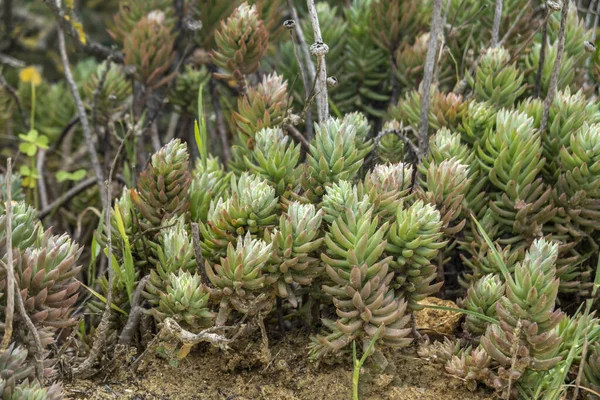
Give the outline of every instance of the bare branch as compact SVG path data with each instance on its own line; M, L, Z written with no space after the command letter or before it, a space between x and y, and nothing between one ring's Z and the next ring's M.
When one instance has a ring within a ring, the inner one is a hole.
M491 47L494 48L498 46L499 38L500 25L502 16L503 4L503 0L496 0L496 4L493 24L492 31Z
M560 70L564 53L567 20L569 5L569 0L563 0L561 16L561 22L558 39L557 53L551 77L547 95L544 102L544 109L540 129L542 138L547 128L550 109L554 99L557 87Z
M104 178L102 170L93 140L91 131L85 108L72 74L69 64L64 36L60 25L58 28L58 36L59 48L66 79L72 94L75 101L85 140L94 172L99 189L103 206L109 208L110 198L105 196L104 190L102 190Z
M286 127L288 131L301 145L304 149L306 151L308 151L310 147L309 141L291 124L286 126Z
M37 362L35 363L36 376L39 382L43 385L44 379L44 368L43 361L44 355L40 337L37 329L29 317L25 308L23 299L20 293L20 289L17 285L17 282L15 282L12 288L16 289L16 297L19 314L23 320L33 338L37 354L35 356Z
M139 325L140 317L143 309L140 304L142 293L151 275L145 275L138 283L135 291L132 297L131 308L127 322L120 334L118 343L121 345L128 345L130 344Z
M438 37L441 33L442 25L441 17L442 5L442 0L434 0L434 5L430 38L427 52L421 91L421 99L420 122L418 146L419 152L419 161L427 153L429 141L428 135L429 131L429 120L428 122L430 95L436 58Z
M92 55L102 58L106 58L113 55L113 51L110 49L97 43L92 42L82 43L79 33L68 19L66 19L66 15L58 3L53 0L43 0L46 5L55 16L56 19L59 24L60 28L64 29L68 35L72 38L77 48L85 51ZM119 54L114 56L115 61L119 63L123 63L123 56ZM61 34L59 31L59 41ZM64 41L64 35L63 37L63 43Z
M316 73L316 98L319 122L323 122L329 119L329 106L328 102L327 77L325 56L328 52L328 48L327 44L323 43L323 40L316 10L314 0L307 0L308 11L312 22L315 43L310 48L312 54L318 57L318 70Z
M41 210L38 215L38 218L43 219L51 213L56 209L66 203L79 194L96 184L96 178L89 178L79 182L60 197L56 199L46 207Z
M7 260L6 264L7 276L7 303L5 311L5 324L4 333L0 347L0 351L4 352L7 348L11 340L12 334L14 311L15 288L14 284L15 280L14 274L12 236L12 159L8 158L7 164L6 181L6 193L7 193L5 213L6 217L6 256ZM19 298L20 296L20 291L17 291Z
M0 72L0 86L4 87L8 93L14 100L20 114L23 123L27 130L29 130L29 121L25 112L22 106L18 95L16 91L6 80L4 76Z

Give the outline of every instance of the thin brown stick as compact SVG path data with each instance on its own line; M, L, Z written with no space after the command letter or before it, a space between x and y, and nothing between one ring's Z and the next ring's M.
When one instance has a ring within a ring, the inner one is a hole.
M146 285L150 278L150 275L145 275L138 283L135 291L132 297L131 308L127 321L119 337L119 345L129 345L133 339L133 337L139 325L140 317L143 309L140 304L140 301L142 297L142 293Z
M89 41L85 44L80 39L79 33L68 19L58 3L54 0L43 0L47 7L54 15L59 25L59 41L61 35L60 30L64 29L68 35L72 38L77 48L85 51L92 55L102 58L106 58L112 55L113 51L110 49L97 43ZM123 56L119 54L115 54L114 57L115 61L119 63L123 63Z
M8 93L14 100L20 115L23 123L26 129L29 130L29 121L25 112L22 106L18 95L16 90L7 82L3 74L0 72L0 86L4 87Z
M502 16L503 4L503 0L496 0L496 5L495 9L493 25L492 30L491 47L494 48L498 46L499 38L500 25Z
M12 241L12 192L11 188L12 182L12 159L8 158L7 164L6 181L7 186L6 191L7 195L5 212L6 218L6 248L7 260L6 264L7 276L7 303L5 311L5 324L4 333L0 347L0 351L4 352L7 348L11 340L12 335L14 311L15 288L14 285L15 280L14 273ZM20 297L20 291L17 291L17 292Z
M563 0L561 16L561 22L558 41L557 52L551 77L547 95L544 102L544 109L540 126L541 137L542 135L542 138L547 128L550 109L554 99L556 92L560 70L564 53L567 20L569 5L569 0Z
M299 142L306 152L307 151L308 151L310 147L310 143L309 142L304 136L301 132L300 132L292 125L287 125L287 129L290 134Z
M327 82L327 77L325 55L328 49L327 45L323 41L317 13L314 0L307 0L307 5L313 28L315 45L311 46L311 52L317 56L318 60L318 68L316 72L316 98L319 122L323 122L329 119L329 111ZM318 52L315 52L315 47Z
M96 178L89 178L79 182L60 197L56 199L38 213L38 218L43 219L59 207L63 205L79 194L96 184Z
M102 170L93 140L91 131L86 111L70 68L67 53L64 35L60 26L58 28L58 35L59 49L64 70L66 79L74 99L76 105L83 131L85 140L97 183L99 187L103 207L108 207L109 205L110 198L105 196L104 191L102 190L104 178Z
M36 377L43 386L44 378L44 366L43 361L44 357L43 350L39 333L37 329L29 317L25 308L23 299L20 293L20 289L17 285L17 282L14 282L13 288L16 289L16 300L18 308L19 314L22 319L25 323L29 332L33 337L36 350L37 354L35 355L36 361L35 367L36 373Z
M431 28L431 32L426 57L421 93L419 138L418 136L419 161L427 153L429 141L428 132L429 134L429 119L428 121L431 86L433 79L436 57L438 37L442 28L441 14L442 8L442 0L434 0L434 5Z

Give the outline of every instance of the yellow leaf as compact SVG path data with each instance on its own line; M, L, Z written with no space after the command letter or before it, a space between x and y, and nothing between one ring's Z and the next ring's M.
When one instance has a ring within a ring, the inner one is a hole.
M33 85L37 86L41 83L42 79L40 73L35 67L31 66L23 69L19 72L19 79L21 82L28 83L30 82L34 84Z
M179 360L180 360L186 357L189 353L192 347L191 345L187 344L183 344L180 349L177 356Z

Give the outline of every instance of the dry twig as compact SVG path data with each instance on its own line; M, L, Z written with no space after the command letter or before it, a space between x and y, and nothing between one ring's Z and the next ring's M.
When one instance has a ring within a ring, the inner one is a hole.
M498 46L499 38L500 25L502 16L503 4L503 0L496 0L496 4L493 25L492 32L491 47L494 48Z
M441 15L442 7L442 0L434 0L434 6L432 19L430 39L427 52L421 91L420 127L419 128L418 146L419 154L418 152L419 161L427 153L429 141L428 132L429 134L429 123L428 119L430 98L431 86L433 81L433 77L436 57L438 37L441 33L442 25Z
M5 316L5 322L4 333L0 347L0 351L5 351L11 341L13 324L14 310L15 288L14 284L15 280L14 273L12 239L12 193L11 189L12 179L12 159L8 157L6 177L7 193L5 213L6 217L6 254L7 261L5 266L7 271L6 275L7 285L7 304L4 312ZM17 291L19 297L21 291Z
M69 86L75 102L84 135L85 140L97 183L99 187L102 203L104 207L109 207L110 197L106 197L102 188L104 179L101 167L93 140L91 131L85 108L72 74L69 64L64 35L60 26L58 28L58 35L59 49L64 70L66 79ZM59 7L57 0L56 7Z
M325 56L328 50L327 44L323 43L323 40L316 10L314 0L307 0L308 11L311 19L314 35L314 39L315 43L311 46L311 53L317 56L318 61L315 81L316 83L316 97L319 122L323 122L329 119L329 110L327 84L327 77Z

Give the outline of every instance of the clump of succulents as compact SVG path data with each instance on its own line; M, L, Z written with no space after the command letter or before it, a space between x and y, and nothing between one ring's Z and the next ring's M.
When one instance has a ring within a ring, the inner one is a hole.
M209 210L206 223L199 224L201 234L203 239L201 244L204 257L217 261L226 254L229 243L236 243L238 237L242 237L249 233L261 238L267 228L274 227L277 221L279 204L275 189L262 177L245 172L239 178L231 177L231 196L225 200L221 198L212 201Z
M264 290L267 285L265 275L263 271L270 260L273 244L268 244L260 239L253 239L248 232L235 246L231 243L228 244L226 254L219 262L213 265L207 260L205 265L207 274L210 281L215 287L211 292L214 297L220 300L219 311L215 321L217 327L225 324L232 310L251 316L261 313L268 313L273 305L272 294Z
M149 88L156 88L165 84L171 77L164 74L169 70L176 54L173 52L175 39L168 26L165 25L164 14L161 10L156 12L149 14L138 21L133 27L130 34L125 37L123 50L125 63L128 66L134 67L134 77Z
M178 139L174 139L153 155L147 169L141 173L137 186L137 190L131 190L131 197L138 210L150 226L160 226L163 221L177 215L187 212L190 203L188 190L191 183L191 174L188 169L189 157L186 146Z
M560 338L554 330L563 317L563 312L554 309L560 281L556 278L556 269L555 265L558 254L558 245L539 238L534 242L521 263L517 264L514 274L506 277L506 294L497 302L497 314L500 324L490 324L480 340L486 351L501 366L493 380L495 388L505 390L510 381L515 382L529 371L542 371L550 369L560 361L559 350Z
M221 70L216 76L221 79L236 81L240 87L245 87L245 76L254 72L258 69L260 61L267 49L269 34L258 14L256 6L244 3L235 9L229 18L221 23L220 29L215 32L215 40L217 49L212 52L212 60Z

